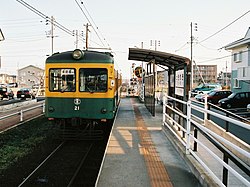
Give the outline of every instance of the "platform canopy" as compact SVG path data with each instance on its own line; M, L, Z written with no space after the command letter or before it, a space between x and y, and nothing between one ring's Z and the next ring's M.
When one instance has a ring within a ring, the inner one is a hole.
M157 70L154 65L160 66L161 68L168 67L168 95L173 97L180 96L184 100L186 100L189 89L188 89L190 82L188 77L190 77L189 73L191 69L191 64L188 58L164 52L146 49L136 48L129 48L129 54L128 59L131 60L146 62L146 69L144 77L144 101L146 107L153 116L155 115L155 92L156 82Z
M158 65L158 64L161 65L174 68L173 67L185 64L189 66L190 62L189 58L184 57L173 54L168 53L164 52L151 50L147 49L135 48L129 48L129 55L128 59L131 60L141 61L148 62L155 60L155 64Z

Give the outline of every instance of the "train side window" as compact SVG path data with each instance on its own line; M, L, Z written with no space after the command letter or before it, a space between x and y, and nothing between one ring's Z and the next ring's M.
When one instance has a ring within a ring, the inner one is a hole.
M71 68L73 69L67 68L68 69L60 68L54 68L49 70L49 90L52 92L75 92L76 90L76 85L75 87L76 81L76 73L75 69Z
M82 68L81 70L80 68L79 79L80 83L79 84L80 88L80 92L107 92L107 80L108 76L107 74L108 72L106 68Z

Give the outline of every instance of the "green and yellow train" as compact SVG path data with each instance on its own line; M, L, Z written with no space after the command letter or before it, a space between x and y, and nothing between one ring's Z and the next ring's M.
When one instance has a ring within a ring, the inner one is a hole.
M54 121L59 124L94 124L107 121L113 119L119 103L120 97L121 75L115 68L114 59L112 53L75 49L77 50L53 54L53 55L47 58L45 67L46 71L45 90L46 97L45 98L45 114L48 119Z

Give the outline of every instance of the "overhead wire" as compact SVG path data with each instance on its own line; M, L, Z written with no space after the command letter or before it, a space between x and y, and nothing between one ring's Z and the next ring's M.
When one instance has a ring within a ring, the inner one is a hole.
M231 57L235 54L231 54L229 55L228 55L221 57L211 59L207 60L201 61L198 63L203 63L212 61L219 60L229 57ZM242 55L244 53L250 52L247 50L243 51L241 51Z
M92 17L84 4L85 3L81 0L81 3L84 8L86 11L92 22L97 30L99 30L99 32L101 35L101 36L106 43L109 48L110 48L110 45L109 44L103 35L100 31L98 26L96 24L93 18Z
M48 21L56 27L62 30L68 34L71 34L69 35L73 36L73 32L72 31L61 24L54 20L53 20L46 15L41 12L24 1L22 0L15 0L33 12L44 19Z
M188 43L187 41L185 44L184 44L176 50L174 51L177 52L183 49Z
M202 43L196 43L199 45L208 50L218 51L218 49L206 47L207 46L200 44Z
M211 38L219 33L224 30L231 25L243 17L250 12L250 10L249 10L242 15L234 20L224 27L218 31L211 35L199 42L200 43L201 43Z
M196 43L197 46L198 44L207 49L212 50L219 50L225 47L222 47L218 49L212 49L205 46L200 43L202 43L207 40L211 38L224 30L240 19L246 15L250 12L250 10L249 10L243 14L228 24L224 27L213 34L204 39L199 42ZM208 60L199 62L199 63L203 63L211 61L223 59L229 57L233 55L227 55L229 56L225 56L221 57ZM188 42L186 43L181 47L178 49L174 51L176 52L184 49L188 49L189 48L184 48L185 46Z
M211 59L202 61L198 61L198 63L204 63L214 61L219 60L233 56L231 54L226 56L225 56Z
M78 1L79 0L75 0L76 3L87 20L91 25L94 25L94 27L92 27L95 33L103 46L104 48L105 46L105 45L103 41L103 40L105 41L107 46L110 48L110 46L106 40L103 36L100 31L99 31L100 33L100 34L96 31L99 30L98 28L90 14L83 2L84 1L80 0L85 10L85 11L83 9ZM87 14L85 13L86 10ZM88 13L88 17L87 15Z

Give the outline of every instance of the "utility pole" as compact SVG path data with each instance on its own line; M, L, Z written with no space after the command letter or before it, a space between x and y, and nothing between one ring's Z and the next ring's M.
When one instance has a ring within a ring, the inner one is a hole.
M154 40L154 44L153 45L153 40L150 40L150 46L154 46L155 47L155 51L157 51L157 42L159 47L160 45L160 40Z
M54 38L59 36L54 36L54 32L55 26L54 28L55 24L54 26L55 19L52 15L51 18L47 17L46 18L46 25L48 25L50 21L51 25L51 30L47 31L46 32L47 38L51 38L51 52L53 55L54 51Z
M54 31L53 33L54 27L54 18L52 15L51 20L51 38L52 42L51 40L52 44L51 42L52 47L51 45L52 51L52 56L54 52L53 53L54 49L53 51L54 46L53 48L54 44Z
M78 47L78 30L73 30L73 37L75 34L76 38L75 44L76 46L76 50Z
M88 48L88 36L89 28L87 27L92 26L87 23L88 24L84 25L86 28L86 47L85 45L87 51Z
M190 42L191 46L191 55L190 59L191 63L190 61L191 69L190 84L190 92L193 88L193 39L194 41L193 32L193 24L192 21L190 25L191 27L191 35L190 40L191 38L191 44ZM197 23L194 23L195 27L195 31L197 31Z
M153 46L153 44L155 48L155 51L157 51L157 42L159 47L160 45L160 40L154 40L154 45L153 43L153 40L150 40L150 46ZM158 87L158 82L157 75L158 77L157 72L157 66L155 66L155 60L154 62L154 66L153 64L154 68L153 67L154 70L155 82Z
M76 30L76 50L78 47L78 30Z

